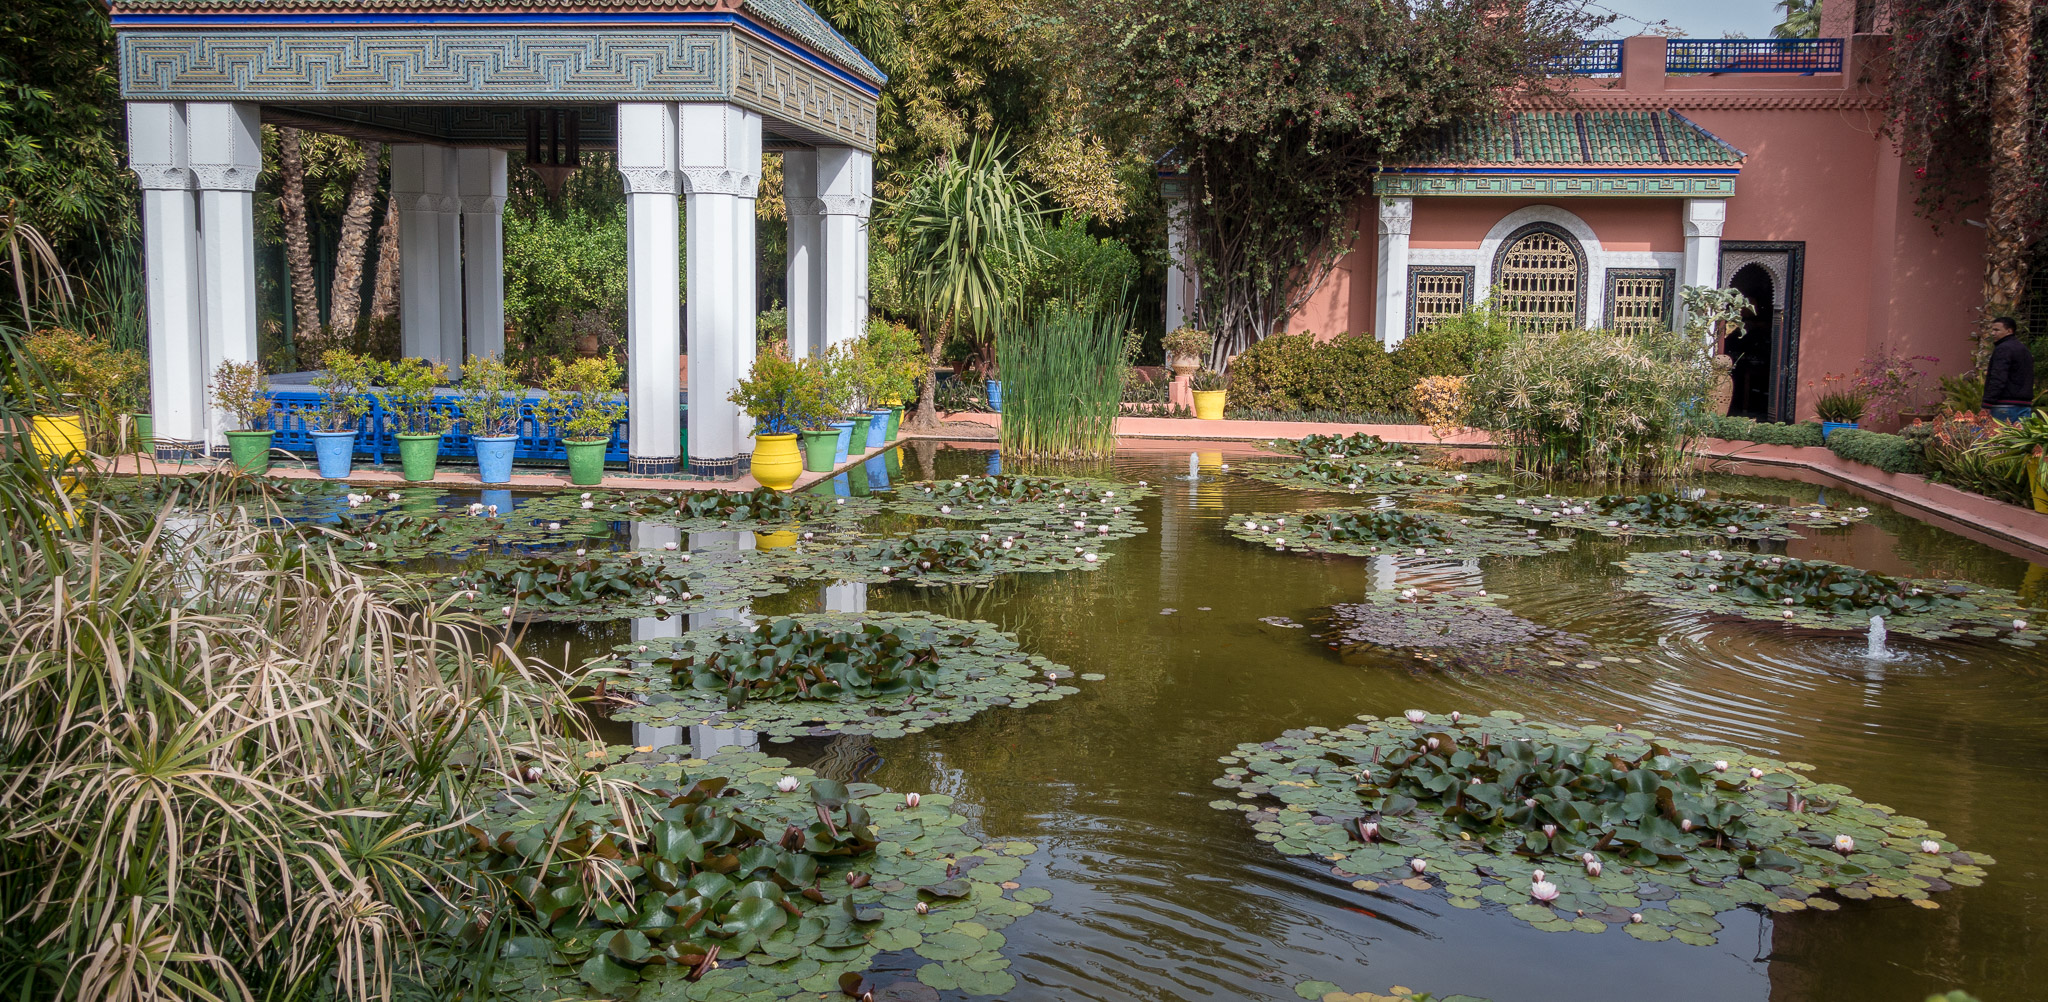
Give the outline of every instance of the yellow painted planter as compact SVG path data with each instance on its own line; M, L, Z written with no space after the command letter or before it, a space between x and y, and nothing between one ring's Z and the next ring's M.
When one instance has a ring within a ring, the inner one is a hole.
M1223 420L1227 390L1210 390L1208 391L1192 391L1195 416L1199 419L1208 420Z
M771 532L755 531L756 549L763 550L786 548L791 546L798 540L798 533L793 530Z
M32 420L32 432L33 446L37 454L60 465L66 465L83 458L87 446L80 415L35 415Z
M781 491L791 490L801 473L803 464L796 433L757 435L755 449L751 461L751 473L762 486Z
M2044 478L2043 472L2040 468L2042 460L2036 459L2028 461L2029 480L2031 484L2033 509L2037 512L2048 513L2048 478Z

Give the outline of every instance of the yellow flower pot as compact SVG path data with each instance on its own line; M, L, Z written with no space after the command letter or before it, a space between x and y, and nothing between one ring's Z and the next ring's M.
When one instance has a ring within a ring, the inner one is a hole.
M796 433L757 435L755 449L751 461L751 473L762 486L779 491L791 490L802 471L803 463Z
M33 446L38 455L59 465L66 465L83 458L86 447L86 440L80 414L64 415L35 415L32 420L32 432Z
M798 533L793 530L771 532L755 531L756 549L763 550L786 548L792 546L798 540Z
M2043 460L2033 459L2028 461L2028 471L2032 492L2032 505L2035 512L2048 513L2048 477L2044 477L2044 471L2040 468Z
M1196 390L1192 392L1195 417L1204 420L1223 420L1227 390Z

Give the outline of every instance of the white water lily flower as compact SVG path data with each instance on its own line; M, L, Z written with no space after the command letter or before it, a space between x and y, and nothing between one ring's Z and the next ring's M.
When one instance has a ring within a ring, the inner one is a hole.
M1449 715L1451 722L1455 724L1461 720L1462 714L1458 711L1453 710Z
M1707 587L1707 591L1712 592L1718 592L1719 588L1719 584L1711 583Z
M669 551L674 551L679 550L679 543L674 541L664 542L663 549Z
M1006 539L1001 543L1001 548L1006 549L1011 549L1014 543L1010 540Z
M1083 557L1084 561L1091 563L1096 562L1098 558L1097 554L1093 553L1086 553Z
M1530 890L1531 897L1538 901L1547 903L1555 900L1559 895L1559 891L1555 884L1540 880L1532 883Z
M1680 550L1680 555L1683 557L1691 557L1693 552L1688 549Z
M580 557L586 555L587 551L585 548L578 548L575 552L576 555Z
M1923 840L1920 844L1920 851L1927 854L1939 854L1941 846L1938 842L1931 840Z
M684 562L689 562L692 558L691 554L687 553L683 553L680 559Z
M909 792L904 795L904 801L907 808L912 809L918 808L921 800L920 794L916 792Z
M1427 747L1433 751L1439 748L1440 742L1438 738L1432 736L1427 739Z
M693 597L691 592L685 591L680 594L680 599L684 601L688 601Z
M2026 629L2028 625L2026 620L2020 619L2015 619L2013 622L2013 629L2017 631L2022 631Z
M594 508L594 502L585 500L580 503L580 508L587 510Z
M1410 860L1408 864L1412 872L1418 875L1423 874L1427 868L1427 861L1419 857L1415 857Z
M651 602L655 605L666 605L669 601L668 595L658 595L652 597Z
M501 608L501 614L507 617L512 615L512 606L505 606Z
M835 504L842 505L846 503L844 498L835 499Z
M1641 924L1644 920L1643 914L1639 913L1631 913L1630 918L1631 924Z
M941 505L940 510L942 514L949 514L951 510L949 505Z
M1404 716L1410 723L1419 724L1426 720L1426 713L1418 709L1409 709L1404 712Z
M815 534L810 531L805 531L801 536L802 539L807 541L815 538Z
M1546 823L1540 827L1546 837L1555 837L1558 827L1554 824Z
M1610 527L1616 527L1619 525L1618 521L1613 520L1609 520L1606 524Z
M1753 767L1749 770L1749 774L1752 779L1761 779L1765 773L1761 768Z
M786 793L790 793L795 791L799 788L800 784L799 780L793 776L783 776L777 781L776 788L779 792Z
M1467 480L1467 475L1463 474L1454 475L1454 480L1461 482Z
M1708 554L1709 559L1718 561L1722 559L1722 555L1720 551L1716 550L1710 550Z
M1108 534L1110 531L1110 527L1105 524L1097 525L1098 534Z
M1592 863L1598 860L1598 856L1594 853L1589 851L1581 854L1581 859L1582 863Z
M919 900L915 907L916 913L921 916L929 914L930 907L928 903Z
M1690 832L1694 826L1691 818L1681 819L1680 826L1682 832Z
M1426 556L1427 551L1423 548L1417 548L1414 555L1421 556Z
M1376 840L1379 830L1379 826L1377 822L1365 822L1360 825L1361 832L1367 841L1371 841Z
M1855 847L1855 842L1853 838L1846 834L1838 834L1834 840L1834 847L1837 852L1846 854L1854 851Z
M395 491L388 493L387 498L391 501L398 501L402 499L402 495Z
M1072 523L1076 530L1085 528L1085 521L1077 520Z
M1795 618L1795 613L1791 610L1787 609L1782 615L1782 618L1789 620Z
M1460 518L1460 525L1470 525L1470 519L1468 518Z
M373 541L365 544L367 550L373 551L379 549L379 544Z
M1730 766L1729 762L1725 760L1716 760L1714 763L1714 769L1718 772L1724 772L1728 770Z

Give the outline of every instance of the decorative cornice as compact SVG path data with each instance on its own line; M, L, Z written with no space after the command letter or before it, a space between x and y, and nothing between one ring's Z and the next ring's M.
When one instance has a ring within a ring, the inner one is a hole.
M1384 198L1380 202L1378 214L1378 232L1383 235L1394 236L1406 236L1411 234L1414 209L1412 198L1398 197Z
M156 164L131 164L131 170L137 175L139 187L144 190L190 190L194 185L191 171L184 167Z
M460 197L461 211L467 214L471 213L496 215L501 214L506 200L505 196L487 195L465 196Z
M255 191L260 168L248 165L231 164L193 164L190 168L196 187L201 190L230 191Z
M824 214L824 202L819 197L793 196L785 196L784 200L787 214L794 216L818 216Z
M758 196L759 175L723 167L688 167L677 170L684 194L717 194L734 195L752 200Z
M677 194L677 172L673 169L653 167L641 167L629 168L621 167L618 171L624 182L624 190L630 194Z
M1580 197L1656 197L1727 198L1735 195L1735 176L1669 174L1629 175L1546 174L1538 167L1525 172L1477 174L1457 173L1387 173L1376 176L1373 191L1383 197L1446 196Z
M870 217L872 197L863 195L822 195L819 199L822 205L822 214L828 216L854 216L864 218Z

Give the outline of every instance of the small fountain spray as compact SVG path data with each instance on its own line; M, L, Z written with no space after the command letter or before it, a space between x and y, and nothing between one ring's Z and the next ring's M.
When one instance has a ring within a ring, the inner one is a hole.
M1195 452L1191 452L1189 458L1189 471L1187 479L1191 482L1195 482L1199 480L1199 455Z
M1882 615L1872 615L1870 619L1866 653L1869 658L1875 660L1890 660L1893 654L1886 648L1887 629Z

